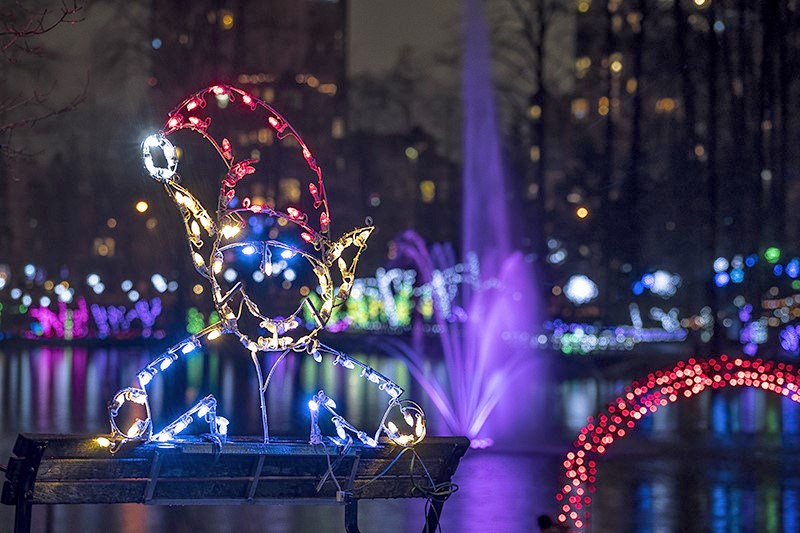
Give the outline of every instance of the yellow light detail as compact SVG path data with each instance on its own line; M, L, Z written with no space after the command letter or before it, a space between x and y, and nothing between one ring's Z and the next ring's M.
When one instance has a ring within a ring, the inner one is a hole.
M149 207L148 203L144 201L140 201L135 204L135 208L139 213L143 213L147 211Z
M218 330L214 330L208 334L207 339L211 341L221 336L221 332Z
M323 94L329 95L331 96L336 94L338 89L337 85L333 83L324 83L319 86L318 91Z
M576 210L576 214L578 218L583 219L587 217L589 213L588 209L584 207L581 207Z
M590 1L586 0L582 0L578 2L577 8L580 13L584 13L588 12L590 5Z
M533 105L528 108L528 114L529 118L536 120L537 120L541 117L542 111L542 110L541 106L537 105Z
M222 16L220 20L220 24L223 30L229 30L233 28L235 20L232 12L226 10L222 12Z
M420 187L421 199L423 203L431 203L435 200L436 192L436 185L433 181L429 180L425 180L420 182Z
M334 117L331 124L331 136L335 139L342 139L345 135L345 126L344 121L342 117Z
M677 107L677 101L672 98L661 98L656 101L655 108L656 113L661 114L670 113L674 111Z
M117 225L117 221L116 219L112 217L107 220L107 227L114 229Z
M241 229L240 227L232 225L227 225L222 227L221 232L223 236L227 239L229 239L233 237L239 233Z
M302 192L301 189L301 181L295 178L287 177L279 181L279 186L281 199L289 203L296 203L300 202Z
M573 116L577 119L583 119L588 115L589 111L589 101L584 98L576 98L571 103L571 109Z
M192 289L194 293L194 294L198 295L202 294L204 290L203 286L199 284L195 284Z
M613 60L610 66L611 70L614 73L620 73L623 67L622 62L618 60Z
M109 447L111 443L109 439L105 437L99 437L96 439L96 443L100 446L105 448Z
M271 145L273 141L273 134L272 130L265 128L260 128L257 133L257 139L260 144Z
M608 115L609 109L609 100L606 96L599 98L598 103L598 113L602 116Z

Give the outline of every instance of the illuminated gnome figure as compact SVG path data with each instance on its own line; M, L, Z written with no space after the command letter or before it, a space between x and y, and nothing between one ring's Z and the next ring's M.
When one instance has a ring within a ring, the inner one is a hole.
M365 445L376 446L382 432L399 445L411 446L423 439L426 431L424 413L417 403L399 398L405 392L397 384L365 364L319 342L316 335L327 324L334 308L346 302L353 285L355 266L374 227L370 226L350 231L337 240L330 240L330 215L321 170L305 143L291 125L268 104L237 88L225 85L215 85L190 96L171 112L163 130L146 138L142 146L144 164L151 177L160 183L181 213L193 263L198 273L206 279L220 320L168 349L137 374L139 386L126 388L117 393L109 405L111 436L98 438L98 442L115 450L128 440L170 441L197 418L209 423L211 438L222 442L228 432L228 420L217 414L217 400L209 394L177 419L159 431L154 431L146 385L180 357L225 334L234 334L250 353L258 376L264 443L269 441L265 397L272 371L291 351L307 353L320 363L324 354L332 356L334 365L360 370L362 376L388 395L388 406L374 434L369 434L356 428L336 412L336 403L321 390L308 403L311 414L311 444L324 442L318 424L319 409L325 409L330 415L338 436L329 438L338 444L350 443L352 433ZM241 179L255 172L258 161L252 159L236 160L228 138L217 139L208 132L212 117L202 117L208 98L223 108L238 106L266 116L261 126L281 140L286 139L298 146L313 177L308 187L317 214L313 224L308 215L291 205L283 210L236 197L236 188ZM319 286L319 303L315 305L307 296L301 299L296 309L285 317L266 317L240 280L228 288L224 274L227 264L241 255L258 258L261 277L273 274L272 256L301 257L308 262ZM198 134L216 150L228 170L221 182L215 219L188 189L182 186L177 171L179 153L167 137L180 130L188 130ZM267 240L248 240L248 223L255 217L269 217L281 226L297 230L301 244L275 238ZM127 401L145 406L146 419L137 419L129 429L122 431L116 424L120 409ZM264 381L258 357L258 352L281 352ZM300 315L304 311L314 319L307 325ZM397 410L397 424L391 419L392 409ZM401 431L398 426L408 426L408 431Z

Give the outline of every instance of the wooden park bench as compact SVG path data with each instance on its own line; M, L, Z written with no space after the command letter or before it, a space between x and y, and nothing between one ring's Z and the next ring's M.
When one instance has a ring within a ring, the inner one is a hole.
M245 438L231 438L221 446L198 437L189 437L176 442L127 444L113 456L92 437L71 435L19 434L8 464L1 499L3 504L16 506L14 533L30 532L33 504L85 504L140 503L151 505L202 505L268 503L293 504L337 504L345 507L345 528L348 533L357 532L357 502L362 499L425 498L430 500L424 531L436 531L444 501L452 490L450 481L470 442L464 437L429 437L411 450L385 443L373 449L356 443L346 449L291 441L272 441L268 444Z

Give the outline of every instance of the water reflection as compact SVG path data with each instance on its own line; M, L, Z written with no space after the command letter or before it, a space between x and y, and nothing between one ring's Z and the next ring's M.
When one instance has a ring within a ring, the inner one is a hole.
M85 347L48 347L0 351L0 432L5 438L19 431L98 433L107 431L106 403L120 387L131 384L136 373L160 352L133 348L89 349ZM194 354L183 359L148 387L157 426L170 421L204 395L214 393L220 400L220 413L232 419L231 434L260 434L260 420L256 378L249 358L212 353ZM307 438L308 420L306 401L320 388L324 388L342 407L356 425L367 427L377 424L385 406L385 395L373 387L365 387L358 374L331 365L329 361L317 365L312 358L299 355L287 359L275 370L267 398L272 434ZM408 373L403 365L396 361L371 355L352 354L387 375L391 375L403 387L412 388ZM137 413L131 411L121 424L131 423ZM276 356L269 356L267 364L274 362Z
M790 400L752 388L714 390L658 410L599 464L591 531L667 532L672 531L800 531L800 458L792 453L800 439L800 407ZM633 378L645 372L635 367L624 378L617 371L603 373L584 365L580 367L552 353L548 364L554 368L538 385L537 393L547 398L547 414L519 412L529 448L525 453L469 452L455 477L461 489L444 508L444 531L530 531L537 513L555 514L563 451L589 416L597 412ZM121 387L131 382L137 371L161 351L136 348L30 347L0 347L0 462L5 462L17 432L97 433L107 431L106 401ZM209 516L215 516L214 531L231 531L268 523L267 531L342 531L341 508L254 507L168 508L127 505L123 506L57 506L36 511L36 531L142 531L145 525L153 530L204 531ZM255 378L249 358L223 345L216 352L195 355L174 366L149 388L155 416L163 425L203 395L214 394L220 401L220 412L231 419L234 434L260 434L260 420ZM382 412L385 398L354 373L298 355L277 368L268 396L271 432L306 439L309 421L305 403L321 387L330 392L356 425L370 426ZM423 521L423 503L417 501L363 502L360 523L367 532L382 524L392 524L391 531L419 531ZM358 358L394 379L414 396L423 398L400 361L376 355L352 352ZM12 509L0 508L0 531L10 524ZM433 431L443 427L429 404ZM435 364L431 372L443 372Z

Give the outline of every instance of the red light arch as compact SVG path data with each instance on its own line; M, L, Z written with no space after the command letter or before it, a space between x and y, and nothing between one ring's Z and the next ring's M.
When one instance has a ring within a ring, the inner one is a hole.
M581 532L590 516L590 507L595 487L597 459L604 454L615 441L625 437L646 414L656 412L659 408L700 393L708 388L717 389L728 387L743 386L758 388L789 398L796 403L800 403L800 371L785 363L758 359L731 358L722 355L716 358L698 360L693 358L678 363L671 369L657 371L648 375L644 380L634 382L626 388L624 394L613 401L596 417L589 417L587 425L583 427L564 459L565 482L556 498L560 506L558 521L567 525L571 531Z

